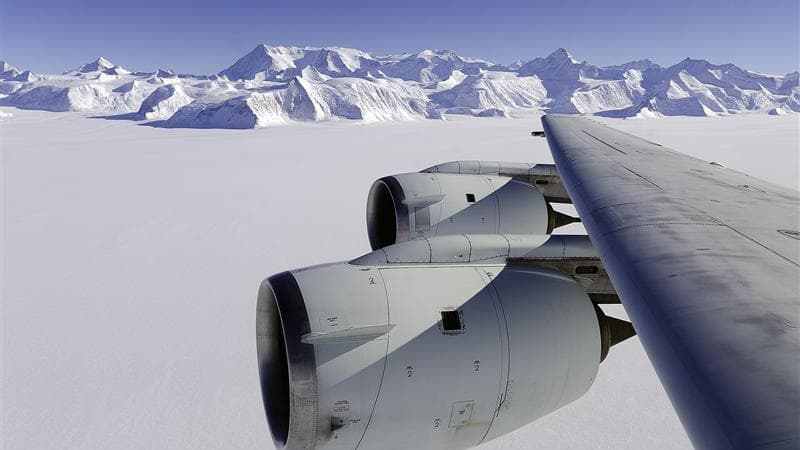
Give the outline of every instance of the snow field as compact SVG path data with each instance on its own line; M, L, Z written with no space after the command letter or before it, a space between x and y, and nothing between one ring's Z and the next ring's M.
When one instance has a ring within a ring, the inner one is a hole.
M255 352L255 294L263 277L290 268L355 257L369 250L364 220L365 197L372 180L389 174L413 171L448 160L479 159L536 162L551 162L544 138L531 138L529 131L541 128L536 115L500 120L454 117L443 120L374 123L337 121L241 131L223 130L165 129L86 117L77 113L54 113L1 108L15 115L0 128L2 301L0 335L2 346L2 447L34 449L67 448L184 448L188 449L271 448L259 390ZM637 339L614 347L587 396L552 415L483 446L488 449L524 448L689 449L688 441ZM797 116L740 115L731 117L600 120L653 141L783 185L798 186Z

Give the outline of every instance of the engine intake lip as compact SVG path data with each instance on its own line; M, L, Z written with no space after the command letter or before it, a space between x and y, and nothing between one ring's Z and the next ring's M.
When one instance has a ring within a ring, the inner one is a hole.
M388 176L375 181L370 189L367 202L367 226L371 249L376 250L400 242L410 239L409 216L408 206L404 203L405 195L402 187L396 178L392 176Z
M308 316L302 293L294 276L289 272L281 272L263 281L259 290L257 305L257 349L261 392L270 432L277 449L305 450L314 448L316 440L318 405L316 365L313 345L301 343L301 337L311 331Z

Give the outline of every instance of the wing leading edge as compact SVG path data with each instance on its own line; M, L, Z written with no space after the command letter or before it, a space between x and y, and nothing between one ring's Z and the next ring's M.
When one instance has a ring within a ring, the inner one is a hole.
M797 236L800 205L798 193L686 155L580 117L547 115L541 120L557 169L650 358L695 448L800 448L800 241Z

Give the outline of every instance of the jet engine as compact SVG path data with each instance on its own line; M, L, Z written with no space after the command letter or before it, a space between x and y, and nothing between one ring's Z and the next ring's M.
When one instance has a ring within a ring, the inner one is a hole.
M399 243L345 263L328 264L276 274L261 283L257 304L257 351L262 393L271 433L277 449L414 448L460 449L471 447L517 429L581 397L592 384L614 328L573 277L553 269L523 262L541 256L564 255L584 261L595 256L587 239L557 239L549 247L546 238L527 236L486 237L462 235L437 237Z
M456 234L546 234L559 226L576 220L552 209L539 189L532 185L504 176L430 172L432 173L409 173L385 177L374 182L369 192L367 204L367 220L369 240L373 250L411 239Z

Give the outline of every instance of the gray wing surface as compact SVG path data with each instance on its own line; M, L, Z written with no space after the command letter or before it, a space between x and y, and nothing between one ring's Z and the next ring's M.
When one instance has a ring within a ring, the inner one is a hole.
M547 115L541 120L557 169L629 316L695 448L800 448L800 242L800 200L797 192L691 157L581 117Z

